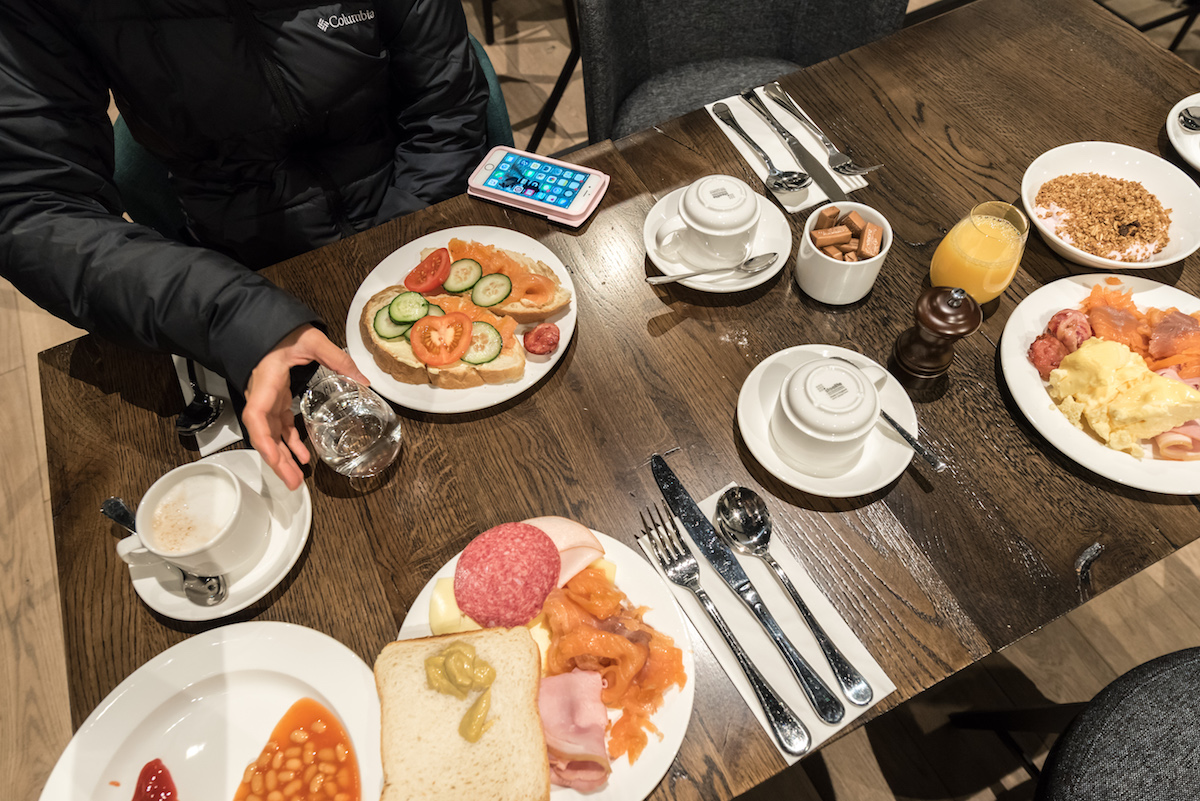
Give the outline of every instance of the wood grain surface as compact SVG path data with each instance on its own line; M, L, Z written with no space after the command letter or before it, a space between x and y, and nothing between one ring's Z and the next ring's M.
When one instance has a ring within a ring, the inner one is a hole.
M696 112L615 143L601 143L571 156L613 176L600 210L577 230L463 196L271 268L265 274L313 306L339 343L356 287L387 254L420 235L458 225L495 225L537 238L561 258L576 284L577 331L559 365L540 385L495 408L451 416L399 410L405 430L401 456L374 490L362 492L322 465L308 471L314 517L309 545L287 580L251 608L216 622L188 625L157 616L137 599L98 508L113 493L135 502L160 474L197 456L182 446L172 426L183 403L166 355L132 353L89 337L41 355L50 479L74 726L140 664L197 631L248 619L291 621L329 633L371 663L430 576L479 532L497 523L548 514L566 515L632 545L642 509L660 499L646 460L660 451L696 498L733 481L760 491L773 511L778 547L789 547L898 686L872 713L890 709L1078 606L1196 538L1199 520L1193 499L1157 495L1115 485L1065 458L1030 427L1003 385L997 350L1005 322L1019 301L1049 280L1079 272L1032 236L1016 281L987 311L983 329L960 345L944 392L917 404L922 436L952 464L938 475L917 460L890 486L863 497L835 501L794 490L757 465L738 432L734 411L741 383L757 364L777 350L803 343L836 343L885 362L896 337L911 324L913 300L928 283L928 264L939 238L975 201L992 198L1016 202L1023 169L1041 152L1065 142L1094 139L1126 143L1176 160L1162 128L1168 109L1197 85L1197 72L1153 46L1088 0L983 0L782 80L838 143L886 166L852 197L885 213L897 238L872 294L848 308L827 307L804 296L786 270L754 291L712 296L677 286L650 288L643 279L654 271L642 247L642 224L655 200L705 174L726 173L758 181L706 113ZM776 775L785 766L703 643L697 640L696 704L684 746L654 798L729 798ZM1168 269L1138 273L1198 294L1200 256ZM1072 565L1080 551L1097 541L1106 547L1083 588ZM788 217L797 242L806 214Z

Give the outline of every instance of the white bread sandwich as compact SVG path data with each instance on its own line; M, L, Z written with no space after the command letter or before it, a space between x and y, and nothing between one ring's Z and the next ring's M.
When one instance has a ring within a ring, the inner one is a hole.
M381 801L407 801L419 799L487 799L497 801L547 801L550 797L549 763L537 701L541 677L539 649L525 626L508 629L491 629L388 643L376 661L374 671L382 709L382 761L385 783ZM473 743L460 734L460 722L485 690L469 690L464 698L431 688L425 660L444 654L452 643L464 643L474 649L475 657L493 667L495 674L488 689L490 704L481 736Z
M481 277L500 275L508 278L511 284L509 293L502 301L488 308L495 313L513 318L520 324L541 322L565 309L571 300L571 293L562 284L554 270L546 264L521 253L471 241L451 239L447 246L454 269L461 272L468 261L479 265ZM447 281L446 291L454 292L471 278L459 282ZM432 251L428 250L422 253L423 258Z
M525 374L526 354L516 334L517 321L476 306L468 299L452 295L421 296L398 285L383 290L369 299L360 318L360 331L364 344L379 368L400 382L412 384L428 384L447 389L462 389L489 384L500 384L518 380ZM403 325L395 325L389 310L402 303L417 306L397 315L417 317L416 321ZM469 342L462 346L450 341L463 336L470 336ZM455 318L457 326L446 321L455 313L464 316Z

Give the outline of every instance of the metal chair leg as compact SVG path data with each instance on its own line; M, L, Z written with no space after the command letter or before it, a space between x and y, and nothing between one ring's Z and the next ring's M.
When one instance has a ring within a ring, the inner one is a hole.
M494 29L493 6L493 0L482 0L482 14L483 18L485 43L489 45L494 44Z
M574 0L564 0L565 17L571 47L563 68L544 106L532 135L526 148L527 151L535 152L550 123L580 58L580 49L577 19Z

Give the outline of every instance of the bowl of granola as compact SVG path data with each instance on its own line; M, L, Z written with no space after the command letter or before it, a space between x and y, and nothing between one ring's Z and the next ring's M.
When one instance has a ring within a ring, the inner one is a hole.
M1078 142L1054 148L1035 159L1023 175L1021 195L1028 216L1050 248L1069 261L1102 270L1147 269L1175 264L1200 249L1200 187L1180 169L1154 154L1125 145L1105 142Z

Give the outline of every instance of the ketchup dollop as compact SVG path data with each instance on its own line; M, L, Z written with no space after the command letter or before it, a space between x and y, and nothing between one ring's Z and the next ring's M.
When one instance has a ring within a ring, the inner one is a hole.
M160 759L155 759L145 764L140 773L132 801L174 801L177 797L175 785L168 770Z

